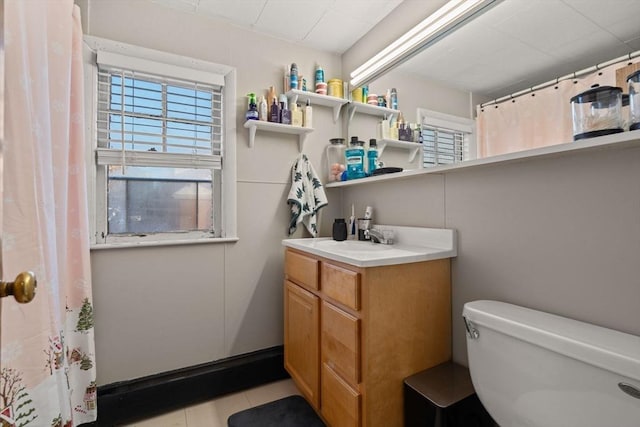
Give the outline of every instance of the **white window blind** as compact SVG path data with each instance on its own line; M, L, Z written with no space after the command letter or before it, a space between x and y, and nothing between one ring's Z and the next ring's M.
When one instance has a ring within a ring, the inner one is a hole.
M195 168L220 168L222 161L222 92L220 87L160 78L129 70L100 69L98 73L97 126L98 164L152 166L179 166Z
M423 127L422 131L423 143L423 164L425 167L444 164L450 164L462 161L465 157L464 133L459 131L448 129L432 127Z
M475 158L475 124L474 120L434 111L418 108L418 117L421 124L421 132L423 147L423 160L422 167L431 167L439 165L456 163Z

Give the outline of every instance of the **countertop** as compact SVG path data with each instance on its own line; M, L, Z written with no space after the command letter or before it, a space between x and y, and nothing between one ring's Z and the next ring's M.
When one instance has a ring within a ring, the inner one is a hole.
M286 239L282 241L284 246L296 249L336 261L359 267L367 267L382 266L427 261L455 257L457 253L456 235L455 230L414 227L408 227L377 225L373 228L380 230L394 230L394 245L387 245L366 241L348 240L339 242L329 238L316 238Z

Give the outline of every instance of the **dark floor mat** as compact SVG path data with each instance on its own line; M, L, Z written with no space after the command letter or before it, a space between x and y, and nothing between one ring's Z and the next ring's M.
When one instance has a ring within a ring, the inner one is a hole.
M326 427L310 405L306 401L303 397L295 395L287 397L233 414L228 419L228 427Z

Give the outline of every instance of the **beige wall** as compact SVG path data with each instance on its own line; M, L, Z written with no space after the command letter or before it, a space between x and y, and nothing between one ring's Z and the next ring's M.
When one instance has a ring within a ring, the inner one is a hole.
M83 9L85 34L234 66L237 70L238 243L148 248L95 250L91 254L96 322L96 355L100 385L180 368L282 344L282 303L283 255L281 240L287 237L288 215L286 200L290 185L290 170L298 155L297 136L258 132L254 149L248 148L248 131L243 128L247 92L264 92L272 84L281 92L283 66L296 61L302 74L310 76L316 62L321 63L328 75L341 75L341 61L339 56L308 49L275 38L265 37L217 21L162 7L145 0L125 1L82 0L78 2ZM341 123L333 124L331 108L315 107L314 112L315 131L308 136L305 151L320 174L321 156L329 138L340 135ZM339 193L329 193L330 205L323 209L324 224L329 224L339 203ZM297 237L305 236L299 229Z
M640 336L640 289L638 285L640 244L640 148L622 150L572 154L566 157L534 160L385 183L344 188L343 198L348 203L354 200L359 206L372 205L379 221L386 224L454 228L458 234L458 256L452 262L453 308L453 357L466 365L465 329L460 318L464 302L480 299L494 299L542 310L634 334Z

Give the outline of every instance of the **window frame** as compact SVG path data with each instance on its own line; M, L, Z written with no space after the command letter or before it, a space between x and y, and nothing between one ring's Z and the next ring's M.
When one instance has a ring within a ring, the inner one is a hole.
M431 127L438 128L450 131L458 132L463 134L463 149L464 157L461 161L476 159L477 155L476 138L476 125L475 120L435 111L422 108L417 108L417 120L423 130L425 125ZM437 164L426 166L424 164L424 146L419 168L429 169L428 168L444 165L442 164ZM455 164L461 162L455 160L454 163L446 163L449 164Z
M87 168L88 198L90 217L91 245L92 249L128 246L146 246L237 241L236 192L237 169L236 164L236 113L235 108L236 86L236 70L232 67L90 36L85 36L83 53L84 61L86 131L87 143ZM98 165L97 153L99 149L97 141L97 108L98 55L109 60L127 60L127 68L137 71L172 79L222 85L222 124L223 128L221 154L222 160L221 169L211 168L212 174L214 234L208 231L184 231L118 235L107 235L107 166Z

